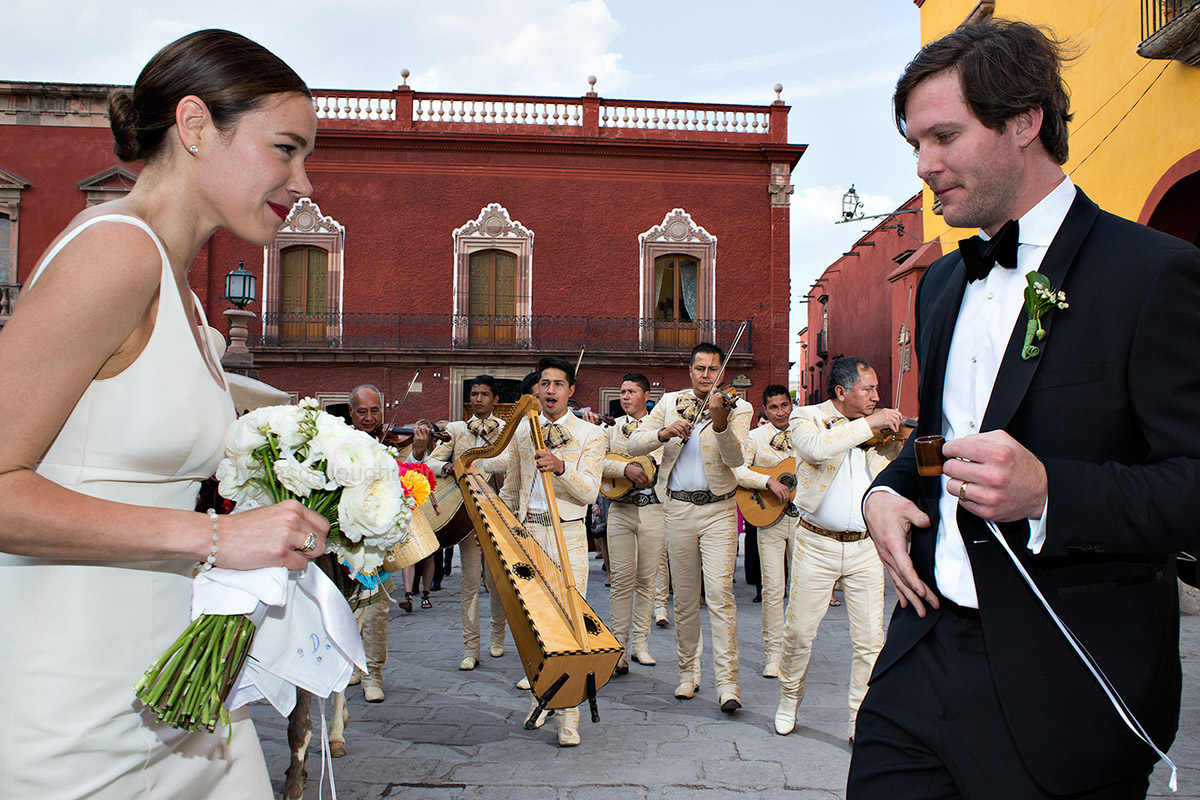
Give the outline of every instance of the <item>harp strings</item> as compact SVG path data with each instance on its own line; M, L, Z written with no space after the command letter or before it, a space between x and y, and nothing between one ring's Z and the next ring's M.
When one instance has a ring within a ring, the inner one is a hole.
M476 472L468 473L472 494L481 508L486 507L491 513L485 516L506 528L511 535L512 541L537 574L538 578L545 587L568 625L573 625L566 607L562 573L557 563L533 538L520 524L508 508L503 505L487 483L484 476Z

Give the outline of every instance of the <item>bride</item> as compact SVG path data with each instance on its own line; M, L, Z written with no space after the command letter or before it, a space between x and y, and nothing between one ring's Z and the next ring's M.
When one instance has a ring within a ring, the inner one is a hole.
M308 88L289 67L258 44L226 30L193 32L164 48L146 65L132 91L118 89L109 99L116 156L144 167L128 196L81 212L40 259L9 322L0 331L0 499L0 798L268 798L272 795L256 733L244 708L214 734L182 732L159 724L134 696L133 683L188 624L192 573L200 563L241 570L280 565L299 570L324 551L327 521L293 501L226 518L194 510L199 480L213 474L235 411L199 303L188 288L187 269L206 240L219 228L260 246L271 242L295 200L312 192L303 166L314 145L316 118Z

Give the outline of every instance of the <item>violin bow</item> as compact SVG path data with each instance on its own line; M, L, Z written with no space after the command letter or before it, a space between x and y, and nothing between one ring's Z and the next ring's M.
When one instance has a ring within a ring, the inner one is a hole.
M707 408L713 392L717 391L728 364L731 359L742 336L748 325L749 320L744 320L740 324L729 350L723 362L711 389L709 391L705 398L701 408L697 413L703 413L703 409ZM708 421L711 422L711 416Z
M388 424L383 427L385 431L390 430L395 424L400 409L411 392L420 374L419 367L415 372L404 394L401 399L390 404L394 409L392 417Z

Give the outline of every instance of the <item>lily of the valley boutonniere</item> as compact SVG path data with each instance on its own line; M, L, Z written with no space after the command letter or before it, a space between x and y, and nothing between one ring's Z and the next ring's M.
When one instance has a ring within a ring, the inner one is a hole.
M1029 360L1039 355L1040 349L1034 344L1034 340L1042 341L1047 334L1042 325L1042 317L1049 311L1056 308L1065 310L1069 307L1065 293L1054 288L1045 276L1035 271L1026 274L1028 285L1024 292L1025 308L1028 319L1024 342L1021 353L1022 359Z

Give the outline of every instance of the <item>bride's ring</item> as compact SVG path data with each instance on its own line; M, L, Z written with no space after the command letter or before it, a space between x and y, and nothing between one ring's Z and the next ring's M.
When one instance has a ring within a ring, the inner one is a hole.
M313 532L308 532L300 551L306 553L314 551L317 543L317 538Z
M964 502L967 501L966 490L969 483L964 481L962 484L958 493L959 499Z

